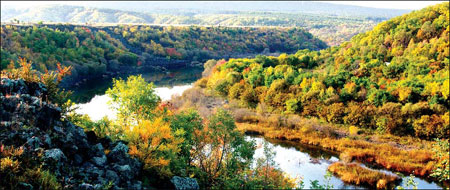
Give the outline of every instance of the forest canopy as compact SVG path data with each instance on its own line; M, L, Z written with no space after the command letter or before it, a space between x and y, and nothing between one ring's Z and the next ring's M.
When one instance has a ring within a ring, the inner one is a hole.
M218 95L239 100L243 106L254 108L267 105L273 113L294 113L309 117L318 117L333 123L351 125L377 132L401 135L410 134L424 138L445 137L449 135L449 30L449 3L442 3L380 23L371 31L357 35L349 41L338 46L319 51L301 50L294 54L282 54L278 57L268 56L258 56L253 59L232 59L214 66L212 74L203 80L207 80L207 88L214 90Z

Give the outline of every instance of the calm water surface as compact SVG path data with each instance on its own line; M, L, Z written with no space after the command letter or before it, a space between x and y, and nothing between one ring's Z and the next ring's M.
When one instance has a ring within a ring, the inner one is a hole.
M278 166L282 170L292 177L302 177L305 185L306 189L310 188L310 181L318 180L320 184L325 184L324 176L326 173L328 166L334 162L339 161L338 154L326 151L314 146L302 145L298 143L282 140L266 139L259 136L247 136L247 140L255 140L258 148L255 152L255 160L258 158L263 156L263 142L269 142L271 149L275 151L276 155L274 159ZM356 189L367 188L365 187L357 186L346 184L338 178L333 176L330 181L335 189ZM416 177L414 182L418 182L418 189L441 189L443 188L433 182L429 182L425 180ZM378 170L380 171L393 174L392 172L385 170ZM406 177L403 178L401 185L406 181Z

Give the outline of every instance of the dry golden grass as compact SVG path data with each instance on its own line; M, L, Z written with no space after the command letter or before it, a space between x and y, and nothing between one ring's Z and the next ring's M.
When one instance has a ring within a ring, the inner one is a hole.
M249 132L263 135L268 138L283 139L295 141L305 144L318 146L330 150L339 152L341 160L348 162L355 160L366 163L385 168L389 170L400 172L407 174L413 174L417 176L429 176L434 166L438 162L433 158L433 154L430 149L406 149L394 146L387 142L371 142L366 140L362 140L346 138L340 138L330 137L325 133L315 130L307 123L302 128L296 129L276 128L259 124L237 123L238 129L245 132Z
M353 184L373 187L377 187L377 189L382 189L391 188L395 186L397 182L399 182L401 178L395 175L392 175L377 171L364 167L359 164L355 163L351 163L335 162L328 167L328 170L340 178L344 182Z

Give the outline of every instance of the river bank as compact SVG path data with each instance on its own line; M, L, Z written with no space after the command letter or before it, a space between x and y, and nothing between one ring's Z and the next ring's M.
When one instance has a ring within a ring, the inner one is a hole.
M398 176L408 176L410 173L416 176L415 180L419 182L419 188L429 188L433 189L447 187L449 184L440 184L434 179L429 177L437 161L433 156L432 148L433 142L411 137L401 137L389 135L360 134L349 131L348 127L344 126L339 126L327 123L314 118L304 118L294 115L285 115L268 113L263 110L258 111L240 107L238 103L233 101L229 102L224 99L211 94L208 90L194 85L194 87L184 92L182 96L174 98L170 101L175 105L177 109L183 109L187 107L193 107L200 111L205 116L217 107L222 107L232 112L236 120L238 129L247 134L260 135L266 138L293 142L299 144L309 145L335 152L339 155L339 160L349 163L354 162L361 163L377 170L386 170ZM398 182L393 181L385 187L395 186ZM213 103L204 104L205 102L217 102ZM404 178L403 183L407 180Z
M324 174L332 163L340 161L346 163L357 163L358 169L374 176L395 176L381 187L393 187L404 184L407 178L401 176L415 175L414 181L419 182L419 188L434 189L444 187L444 184L438 184L428 177L435 163L431 150L432 142L410 137L403 137L383 135L372 135L351 132L347 127L334 125L312 118L304 118L294 115L284 115L267 113L266 110L259 111L243 108L235 101L230 102L223 98L213 95L205 89L195 84L191 87L184 85L164 88L162 100L170 103L176 111L194 107L202 117L206 118L218 108L223 108L232 112L236 120L238 129L250 136L258 135L272 141L291 144L293 146L308 146L320 155L327 152L326 166L321 166L323 171L320 175L316 174L311 178L310 173L303 169L299 169L294 172L289 173L290 169L295 166L289 165L283 170L291 175L297 175L300 171L305 175L310 175L304 179L313 179L322 180ZM334 176L339 183L333 183L340 188L347 188L358 187L375 188L374 184L383 184L385 179L381 178L369 183L362 182L349 184L341 181L338 176ZM101 104L94 107L97 113L107 113L107 108L105 100L106 95L101 95L91 100L91 105ZM150 81L157 81L156 78L167 83L167 75L157 76L148 72L143 77ZM182 83L180 77L193 75L181 72L179 75L173 77ZM336 170L335 174L343 174ZM400 183L399 178L404 178ZM280 162L279 165L287 165Z

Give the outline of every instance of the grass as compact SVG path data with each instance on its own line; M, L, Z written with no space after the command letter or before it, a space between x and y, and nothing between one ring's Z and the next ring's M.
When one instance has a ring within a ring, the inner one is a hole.
M381 189L392 188L402 179L396 175L392 175L377 171L364 167L359 164L355 163L351 163L335 162L328 167L328 170L340 178L344 182L353 184L373 187L377 187L377 189Z
M334 137L319 130L313 128L318 124L311 121L304 123L303 127L291 129L283 128L278 128L272 127L262 124L236 123L239 130L249 133L265 135L265 137L279 139L295 141L305 144L317 146L330 150L338 152L340 155L341 160L348 162L356 160L361 162L388 169L388 170L400 172L407 174L412 174L423 177L428 177L432 171L437 162L433 157L433 153L428 149L405 149L400 146L400 147L393 146L392 143L378 142L372 142L369 140L364 140L346 137Z

